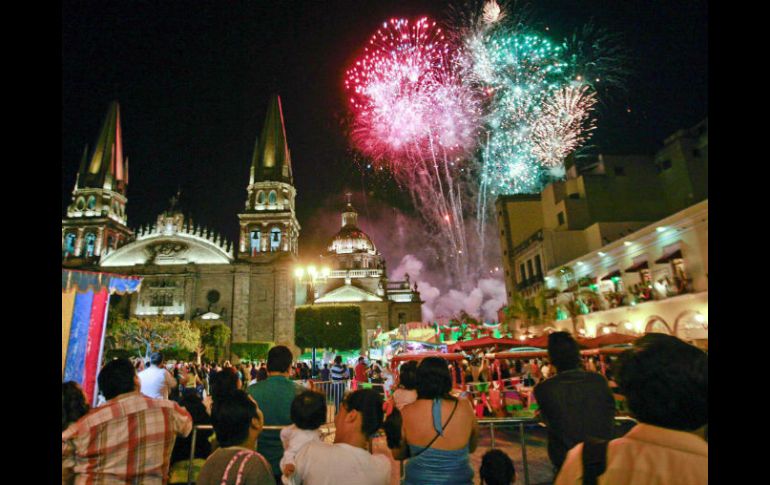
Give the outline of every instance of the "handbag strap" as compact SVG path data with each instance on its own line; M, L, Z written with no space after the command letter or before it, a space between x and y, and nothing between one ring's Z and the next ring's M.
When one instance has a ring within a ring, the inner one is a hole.
M583 485L597 485L598 477L606 471L608 440L587 437L583 445L582 453L583 471Z
M438 432L437 431L436 435L424 448L414 455L409 458L415 458L431 447L436 440L440 437L442 433ZM445 429L451 420L458 406L459 400L456 400L454 406L450 415L445 423L443 424L442 429Z

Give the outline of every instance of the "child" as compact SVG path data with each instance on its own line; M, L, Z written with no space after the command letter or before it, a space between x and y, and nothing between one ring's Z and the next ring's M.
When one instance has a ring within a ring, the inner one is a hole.
M295 470L294 457L301 447L312 440L321 441L319 427L326 422L326 399L325 395L315 391L304 391L295 397L291 405L290 414L293 424L281 430L280 436L284 449L284 453L280 463L283 484L288 485L292 483L291 478Z
M502 451L498 449L493 449L484 454L479 472L482 485L509 485L515 482L515 469L512 460Z

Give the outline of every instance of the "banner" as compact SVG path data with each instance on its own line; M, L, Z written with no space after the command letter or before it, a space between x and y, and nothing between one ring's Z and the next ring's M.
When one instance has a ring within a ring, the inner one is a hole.
M103 273L68 270L62 270L62 382L74 381L80 384L93 405L96 401L97 391L96 380L102 356L110 296L115 293L122 294L132 293L139 290L142 278Z

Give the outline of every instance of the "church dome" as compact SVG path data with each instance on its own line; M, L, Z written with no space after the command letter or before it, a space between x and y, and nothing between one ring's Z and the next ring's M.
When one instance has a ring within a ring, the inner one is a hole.
M357 226L357 213L349 201L345 211L342 215L342 227L339 232L335 235L329 247L329 252L339 254L362 252L376 252L376 248L370 237Z
M335 235L329 248L329 251L337 254L359 252L376 252L375 246L367 234L357 227L352 225L346 225Z

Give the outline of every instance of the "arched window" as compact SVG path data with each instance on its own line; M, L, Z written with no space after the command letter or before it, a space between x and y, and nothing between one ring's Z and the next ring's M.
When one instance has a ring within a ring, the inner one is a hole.
M88 199L87 205L88 209L94 209L96 204L96 200L95 196L91 195Z
M259 191L257 195L257 203L261 205L264 205L265 203L265 194L263 191Z
M271 229L270 236L270 251L277 251L280 249L281 237L281 230L275 227ZM273 194L275 193L271 193L271 195Z
M68 233L65 237L65 246L64 250L65 254L74 254L75 250L75 246L76 234L74 233Z
M95 249L96 235L93 233L88 233L85 238L85 257L91 257L94 255Z
M277 195L275 191L271 191L268 197L269 205L275 205L277 202Z
M250 243L250 254L255 255L253 254L257 253L261 251L261 230L255 230L251 232Z
M79 197L76 202L76 208L79 210L83 210L85 207L85 199L81 197Z

